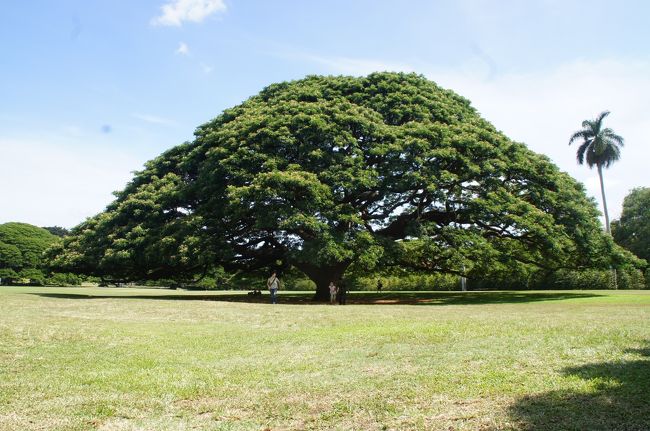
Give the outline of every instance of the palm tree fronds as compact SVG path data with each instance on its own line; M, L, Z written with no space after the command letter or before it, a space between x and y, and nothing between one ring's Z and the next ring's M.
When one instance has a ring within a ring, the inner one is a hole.
M601 184L606 230L609 232L609 217L607 211L602 173L602 167L608 168L614 162L620 159L620 148L623 147L623 138L615 133L611 128L602 128L602 123L604 119L611 112L603 110L595 120L586 120L582 122L582 129L572 134L569 143L570 146L575 140L583 140L577 151L576 156L579 164L586 162L589 167L598 166L598 172Z
M581 124L584 130L593 130L594 128L594 121L590 120L584 120Z
M620 149L615 146L608 146L602 156L602 165L607 168L614 162L620 160Z
M592 137L590 133L588 131L582 130L574 133L570 138L569 145L570 145L576 140L581 138L585 140L587 140Z
M610 113L610 111L604 111L599 114L595 121L600 126L605 117L607 117Z
M578 164L582 165L584 163L585 155L585 154L591 143L591 141L586 141L582 144L581 144L577 151L577 158Z
M608 128L607 128L602 131L604 137L605 137L609 140L617 144L618 146L623 147L624 145L624 140L621 136L614 133L612 129Z

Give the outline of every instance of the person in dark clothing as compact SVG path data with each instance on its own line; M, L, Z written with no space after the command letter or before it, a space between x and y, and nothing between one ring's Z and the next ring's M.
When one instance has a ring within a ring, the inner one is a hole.
M377 292L380 293L381 293L383 286L383 284L380 278L379 280L378 278L377 283Z
M347 287L343 279L340 279L338 283L337 284L338 290L337 294L338 298L338 301L340 305L346 305Z

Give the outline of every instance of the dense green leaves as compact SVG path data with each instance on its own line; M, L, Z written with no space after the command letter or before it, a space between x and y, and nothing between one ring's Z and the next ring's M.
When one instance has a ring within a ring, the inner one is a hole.
M581 267L612 264L612 242L600 232L595 204L586 197L582 186L556 168L549 160L508 139L478 115L467 100L415 74L376 73L364 78L311 76L299 81L271 85L260 93L198 128L195 140L172 149L146 165L104 212L76 227L56 259L61 266L122 278L148 278L197 274L220 263L227 269L294 265L310 277L324 293L328 281L340 277L347 268L367 270L375 267L400 266L446 272L479 274L490 266Z
M612 222L612 232L615 242L631 251L639 257L644 259L650 263L650 188L645 187L632 190L625 198L623 204L623 210L620 219Z
M0 225L0 277L6 281L18 279L31 280L38 283L43 283L45 278L44 268L44 254L47 249L58 241L57 237L46 230L35 226L23 223L10 222Z
M175 149L150 162L136 177L105 211L74 228L71 236L65 238L61 250L54 250L52 264L59 269L74 271L120 280L170 278L188 279L198 272L204 271L210 259L210 253L202 248L204 243L200 240L203 224L200 217L189 212L186 201L181 203L183 180L178 174L172 172L179 160L174 160Z
M44 229L56 236L63 237L67 236L70 233L68 229L58 226L53 226L49 227L43 227L43 230Z

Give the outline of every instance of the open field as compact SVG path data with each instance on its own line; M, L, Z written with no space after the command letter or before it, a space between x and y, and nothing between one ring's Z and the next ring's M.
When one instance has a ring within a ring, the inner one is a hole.
M251 301L246 294L134 289L1 287L0 292L0 430L238 430L291 429L598 430L650 430L650 291L439 292L353 293L347 306L314 305L308 301L311 293L282 293L279 305Z

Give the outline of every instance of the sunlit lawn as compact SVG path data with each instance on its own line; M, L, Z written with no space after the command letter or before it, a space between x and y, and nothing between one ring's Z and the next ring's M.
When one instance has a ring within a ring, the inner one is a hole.
M650 291L489 292L353 293L347 306L313 305L309 293L283 293L280 305L270 306L267 295L255 302L245 293L215 293L141 289L2 287L0 291L0 430L116 430L411 429L650 430Z

